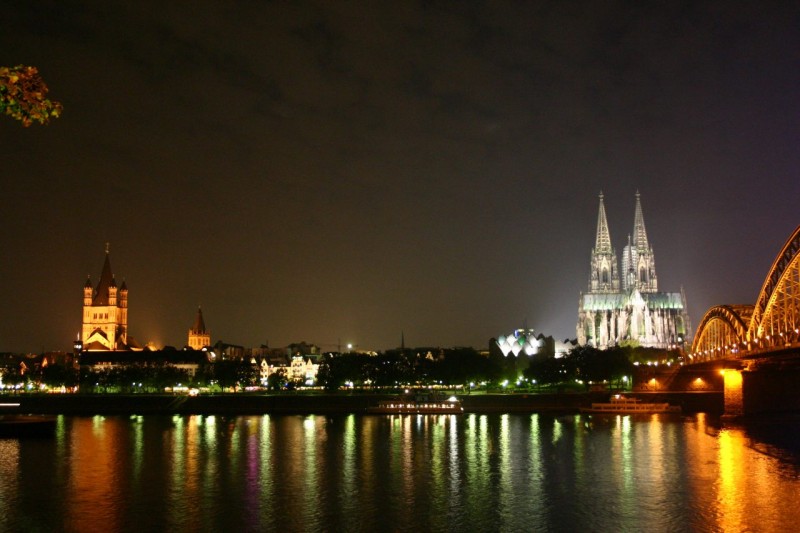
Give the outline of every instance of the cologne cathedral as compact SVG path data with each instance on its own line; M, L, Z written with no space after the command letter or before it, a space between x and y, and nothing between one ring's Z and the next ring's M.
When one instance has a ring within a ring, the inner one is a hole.
M691 334L691 326L684 292L659 292L657 280L653 250L648 241L641 207L640 196L637 190L633 232L623 250L620 270L616 253L612 245L603 200L603 193L599 197L599 210L595 246L591 254L591 273L587 292L580 295L577 329L577 340L580 345L590 345L603 349L618 345L629 345L658 348L672 348L684 346Z

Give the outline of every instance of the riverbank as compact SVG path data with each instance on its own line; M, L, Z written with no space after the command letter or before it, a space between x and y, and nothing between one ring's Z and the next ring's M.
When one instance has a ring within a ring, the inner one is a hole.
M61 414L76 415L212 414L327 414L364 413L368 407L396 396L387 394L349 393L313 394L294 393L270 394L231 393L199 396L143 394L126 395L122 394L28 394L0 396L0 404L8 404L0 409L0 413ZM486 394L458 395L466 413L522 413L545 412L571 413L594 402L607 401L608 393L588 392L583 393L521 394ZM681 406L685 413L696 412L722 413L723 407L722 393L688 393L632 394L633 397L646 397L648 401L662 401Z

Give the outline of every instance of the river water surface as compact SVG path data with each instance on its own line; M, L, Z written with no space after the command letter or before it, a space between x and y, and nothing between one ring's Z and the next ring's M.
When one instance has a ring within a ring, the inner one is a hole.
M55 439L0 439L0 531L640 531L794 531L800 514L800 448L797 418L743 426L724 426L705 415L487 415L469 414L461 416L208 416L60 417Z

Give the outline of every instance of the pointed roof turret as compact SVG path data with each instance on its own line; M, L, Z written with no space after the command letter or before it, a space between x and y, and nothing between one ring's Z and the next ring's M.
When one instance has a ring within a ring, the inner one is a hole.
M192 332L197 333L206 333L206 326L205 326L201 308L198 305L198 310L196 318L193 326L192 327Z
M633 237L633 245L639 249L649 249L649 245L646 232L642 211L639 192L637 189L636 194L636 202L634 226Z
M604 196L601 190L599 197L599 207L596 239L595 252L600 253L612 253L611 240L604 205Z

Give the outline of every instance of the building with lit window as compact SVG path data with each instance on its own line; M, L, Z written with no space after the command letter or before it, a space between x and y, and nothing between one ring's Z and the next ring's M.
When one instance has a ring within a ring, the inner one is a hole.
M633 232L623 250L620 271L615 250L612 246L605 210L603 193L599 197L599 208L595 246L591 252L590 273L588 292L580 294L577 328L577 340L580 345L590 345L600 348L626 344L658 348L671 348L683 346L691 335L691 325L684 292L659 292L653 249L648 240L641 205L640 196L637 190Z

